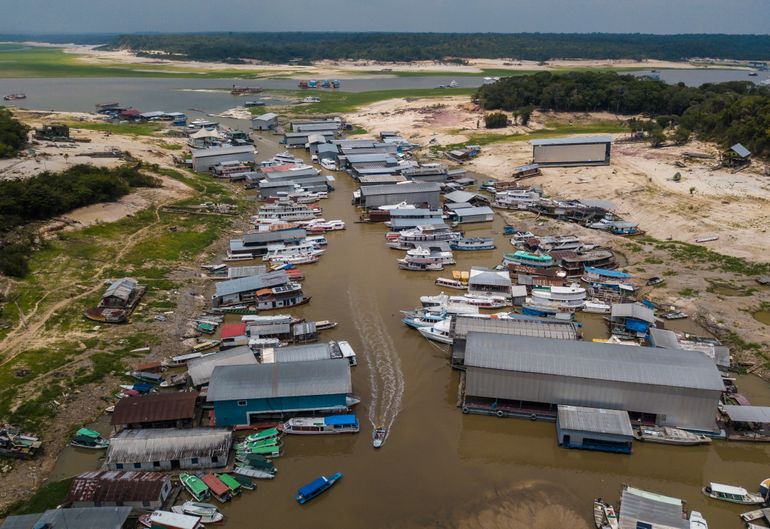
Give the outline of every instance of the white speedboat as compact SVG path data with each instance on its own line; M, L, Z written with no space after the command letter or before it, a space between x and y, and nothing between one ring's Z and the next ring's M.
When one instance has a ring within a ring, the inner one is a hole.
M451 319L447 319L442 321L441 321L430 327L418 327L417 329L421 335L430 340L446 344L452 344L453 340L450 335Z

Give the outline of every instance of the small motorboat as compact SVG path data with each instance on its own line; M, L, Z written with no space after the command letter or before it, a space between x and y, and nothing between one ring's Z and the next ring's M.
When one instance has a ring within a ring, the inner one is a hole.
M188 501L181 505L172 507L172 511L178 514L183 514L191 516L199 516L202 523L218 523L224 519L224 515L219 512L217 506L207 503L203 503Z
M233 473L229 475L239 483L242 489L249 490L256 490L257 486L252 480L247 477L237 474Z
M461 290L467 290L468 285L459 280L446 278L437 278L434 282L436 286L449 288Z
M70 444L74 447L90 449L105 449L109 447L109 440L104 438L96 431L86 428L81 428L76 433Z
M182 472L179 476L180 482L187 492L198 502L200 502L206 499L210 496L210 491L207 485L196 476Z
M187 373L183 373L179 374L173 375L159 384L159 387L164 388L181 386L187 384Z
M296 499L299 504L304 504L331 488L343 475L340 471L330 476L322 476L302 487L297 492Z
M327 320L321 320L315 322L316 330L325 330L332 329L336 327L337 327L338 323L333 321Z
M138 520L141 525L148 528L163 527L182 527L192 529L205 529L201 522L201 517L176 512L162 511L156 511L141 515Z
M379 427L374 430L373 437L373 447L376 449L380 448L384 443L387 436L387 429L383 427Z
M598 529L618 529L619 525L618 519L613 506L599 498L594 501L594 515L595 527Z
M762 504L766 501L759 493L749 493L745 488L721 484L712 482L701 490L707 496L713 499L739 504L748 505Z
M672 320L685 319L689 316L684 312L680 311L671 311L673 312L668 312L661 315L661 317L667 320Z

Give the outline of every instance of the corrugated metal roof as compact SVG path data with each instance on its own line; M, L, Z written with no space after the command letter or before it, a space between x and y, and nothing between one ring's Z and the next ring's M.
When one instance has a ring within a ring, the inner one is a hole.
M32 529L36 527L43 527L47 529L121 529L132 511L132 507L89 507L85 508L51 509L41 514L36 514L8 517L0 529Z
M459 203L468 202L478 195L474 193L463 191L458 190L449 193L444 196L445 200L452 202Z
M208 402L233 400L338 394L346 394L352 391L350 364L344 359L323 360L242 366L225 366L216 368L212 376L207 397Z
M734 144L736 145L731 146L731 150L743 158L748 158L751 154L751 153L746 147L739 143Z
M195 418L195 409L198 392L177 392L173 393L158 393L121 399L116 403L114 411L111 417L111 425L122 425L191 419Z
M620 529L637 529L642 526L636 522L644 522L652 529L690 529L689 521L683 517L683 504L681 500L674 498L653 493L630 487L626 487L621 496L619 519Z
M202 158L238 154L250 154L254 156L256 155L254 147L250 145L245 146L238 146L216 147L205 149L191 149L192 156L193 160Z
M679 343L676 335L673 331L651 327L649 330L651 343L656 347L667 349L682 349Z
M454 214L460 217L466 217L483 215L484 216L490 215L494 215L494 211L490 207L486 206L480 207L473 207L462 209L458 209L454 210Z
M476 332L469 332L467 336L465 365L474 367L600 380L624 382L657 386L681 387L723 392L724 387L721 377L713 362L700 352L684 350L674 356L667 349L516 336Z
M169 476L156 472L106 471L91 471L82 473L74 477L67 497L67 502L128 502L159 501L164 487L170 480Z
M264 288L268 288L287 283L289 279L285 271L275 271L264 274L223 281L216 283L215 288L217 297L221 297L236 293L254 291Z
M457 339L464 339L470 331L483 332L501 334L570 340L576 340L578 336L577 326L571 321L547 321L491 318L480 318L471 316L457 315L454 323L453 337Z
M216 456L226 459L232 442L232 432L226 429L208 428L176 429L172 428L131 429L122 431L111 439L109 448L105 460L105 464L165 461L184 459L195 457L205 457Z
M279 334L290 334L291 330L291 323L287 322L288 323L275 323L267 325L250 325L247 327L247 331L250 337L265 336L269 336Z
M360 184L392 184L400 182L405 182L406 178L401 175L395 174L376 174L374 175L368 175L360 176L358 180Z
M593 144L598 143L612 143L612 137L603 135L604 136L594 136L580 137L564 138L542 139L538 139L530 140L530 144L534 146L561 145Z
M330 347L328 343L319 343L313 344L284 347L274 349L274 360L276 363L299 362L326 360L331 359Z
M252 121L270 121L278 118L278 115L274 113L269 112L254 117L253 116Z
M489 286L493 286L510 287L512 283L511 281L509 272L506 270L497 271L481 267L471 267L469 278L469 286L478 286L482 285Z
M399 217L405 217L436 218L441 219L443 215L441 211L422 208L414 208L410 209L390 209L390 218Z
M216 366L240 366L258 363L256 357L248 346L241 346L217 353L188 361L188 373L194 386L200 386L209 382L209 381Z
M611 313L611 318L632 318L641 320L651 324L655 322L654 310L639 303L616 303L612 304Z
M583 407L577 406L559 405L557 419L560 428L568 430L628 436L633 437L633 431L627 411Z
M389 162L396 163L396 161L391 154L387 153L369 153L365 154L351 154L347 156L348 162L352 164L360 163L381 162Z
M267 271L267 267L263 265L254 265L250 266L233 266L227 268L228 277L233 279L252 276L265 274Z
M390 227L396 230L401 229L420 226L431 226L435 225L438 219L434 218L395 218L389 221Z
M241 322L239 323L231 323L223 324L220 329L220 337L221 339L237 337L246 335L246 323Z
M104 293L103 297L116 297L127 302L133 292L138 287L138 282L132 278L122 278L111 283Z
M723 409L725 414L733 421L740 422L753 422L766 424L770 422L770 407L758 406L725 405Z
M291 241L304 239L307 235L305 230L301 228L293 228L285 230L248 233L243 235L242 240L246 245L251 245L261 243L267 243Z
M415 193L430 192L440 192L441 187L438 183L426 182L421 183L416 183L396 184L369 186L363 187L360 189L362 196Z

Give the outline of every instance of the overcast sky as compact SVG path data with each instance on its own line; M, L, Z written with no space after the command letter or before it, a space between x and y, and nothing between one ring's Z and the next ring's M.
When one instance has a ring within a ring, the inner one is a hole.
M280 31L284 30L335 31L519 32L633 32L658 33L769 33L770 29L770 0L274 0L267 2L260 0L0 0L0 33L69 33L231 31Z

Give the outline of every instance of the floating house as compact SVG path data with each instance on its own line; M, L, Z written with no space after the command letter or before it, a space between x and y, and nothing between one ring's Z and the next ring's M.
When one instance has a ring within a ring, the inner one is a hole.
M587 406L628 411L632 420L707 432L716 431L715 414L724 386L721 376L711 360L697 351L683 351L675 355L664 349L542 338L535 338L469 331L466 340L465 358L466 374L463 402L464 411L500 415L555 418L557 405Z
M249 145L243 146L229 146L213 147L205 149L191 149L192 157L192 167L194 171L201 172L209 172L215 166L223 162L241 162L254 165L256 162L256 152L253 146Z
M188 362L188 373L192 382L195 387L199 387L208 384L215 368L221 366L240 366L253 364L257 364L257 360L252 350L247 346L242 346L194 359Z
M585 137L531 140L530 143L533 147L533 163L542 166L561 166L565 167L574 166L608 165L610 161L612 140L611 136L595 136L591 137Z
M251 121L251 127L253 130L264 131L272 131L276 129L278 125L278 114L268 112L268 113L263 114L253 117Z
M523 316L514 318L480 318L475 315L456 315L453 319L450 331L452 339L451 364L453 368L464 369L465 354L468 332L480 332L565 340L577 340L580 335L577 325L570 321L566 321Z
M232 444L232 434L231 430L214 428L172 429L146 429L124 430L111 439L104 465L106 469L119 470L165 471L185 469L202 469L223 467L227 464L229 451Z
M437 183L411 183L407 184L381 185L364 186L360 190L360 206L367 209L374 209L384 205L389 205L398 204L404 202L415 205L427 205L430 209L437 210L440 206L440 185Z
M336 135L336 131L312 131L310 132L289 132L285 133L281 142L290 148L304 148L310 141L310 136L322 136L320 143L329 143Z
M629 486L625 486L620 500L619 529L640 529L644 528L657 529L693 529L691 525L684 515L685 506L682 500L634 488Z
M557 412L557 437L559 445L568 448L624 453L631 453L633 440L633 429L627 412L620 410L613 410L564 405L559 405Z
M115 408L110 418L110 424L115 428L154 428L165 427L188 428L192 427L196 416L196 404L199 392L192 391L190 392L156 393L134 397L121 399L115 404Z
M439 210L434 210L422 208L413 208L409 209L390 209L390 218L388 226L394 231L399 231L412 228L419 226L429 226L443 223L443 213Z
M337 131L341 129L342 123L340 119L323 119L321 120L310 120L292 121L290 125L292 132L306 132L329 131Z
M471 267L468 283L468 294L478 296L502 296L510 300L512 294L512 282L508 270L493 270L482 267Z
M654 325L656 320L653 310L646 306L640 303L614 303L611 308L610 323L611 331L615 334L637 338L646 338L649 332L650 327Z
M258 232L245 234L239 239L231 239L229 249L231 256L235 257L254 258L264 256L268 251L269 246L278 244L293 245L304 241L307 235L306 230L302 228L292 228L290 229Z
M0 525L0 529L124 529L128 527L127 521L132 511L132 507L89 507L86 508L52 509L42 513L31 514L7 517L2 525Z
M290 307L302 304L310 299L305 297L300 284L291 282L286 271L274 271L263 275L247 277L226 281L218 282L215 287L215 293L212 299L212 306L216 308L234 305L253 305L256 310L270 310Z
M146 291L146 287L138 283L135 279L126 277L112 282L103 295L97 307L86 310L85 315L88 319L102 322L113 323L121 323L126 322Z
M404 176L397 174L377 174L373 175L366 175L358 177L358 182L360 186L384 185L405 183L407 181Z
M90 471L79 474L73 478L65 503L66 505L77 508L82 507L130 507L135 514L163 508L172 493L173 487L170 476L161 473L151 472L117 471Z
M347 396L352 390L349 361L343 359L303 361L240 366L221 366L214 370L209 386L207 401L213 405L217 426L248 425L267 418L279 418L304 413L342 411L347 409Z
M481 207L470 207L459 209L455 209L450 213L450 217L456 224L463 224L487 222L492 222L494 219L494 212L489 206L483 206Z

